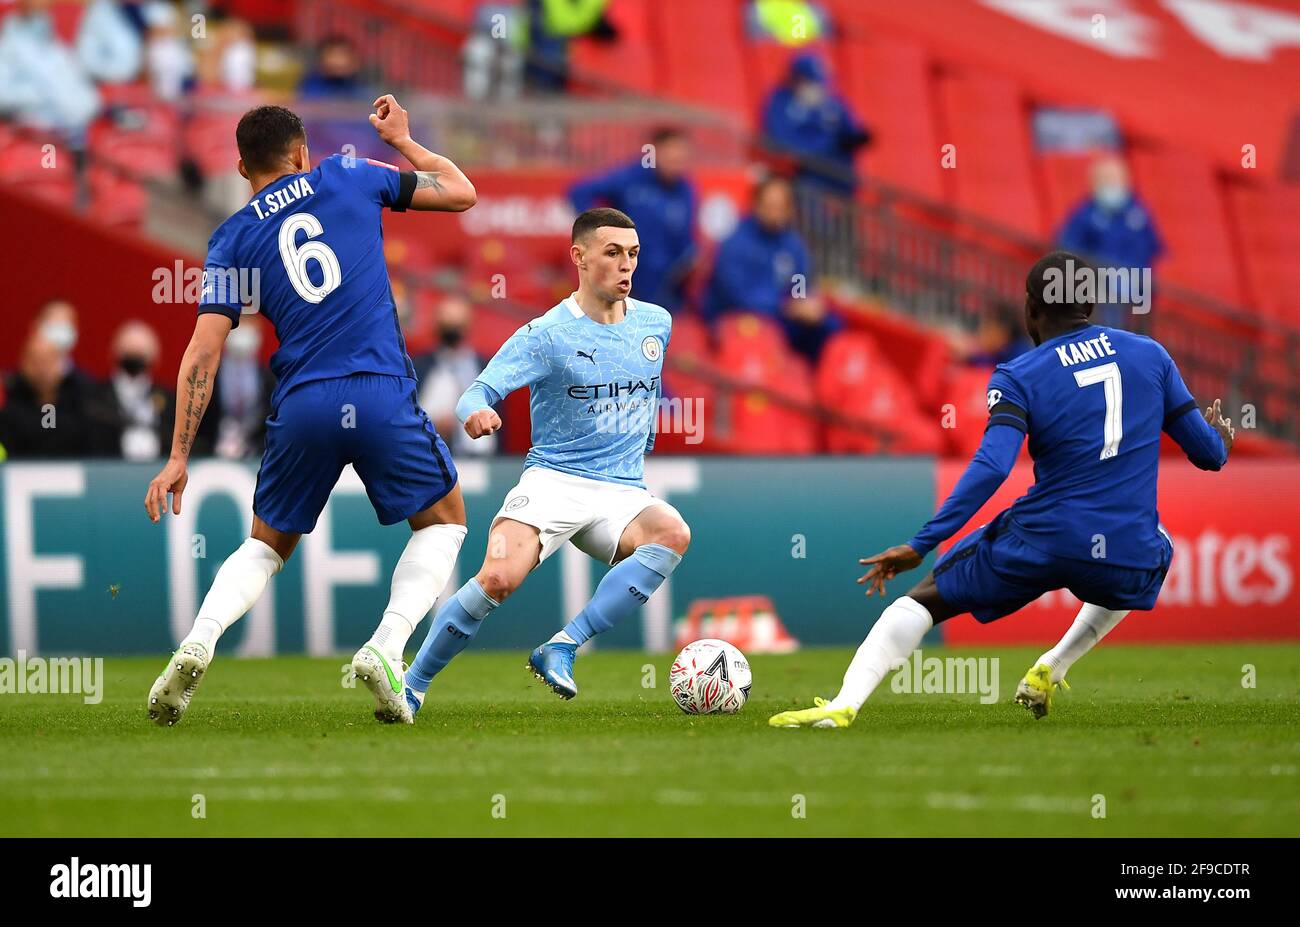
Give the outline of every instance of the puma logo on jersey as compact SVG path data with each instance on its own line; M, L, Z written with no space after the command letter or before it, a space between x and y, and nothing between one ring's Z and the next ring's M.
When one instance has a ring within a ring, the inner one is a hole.
M596 349L594 347L591 352L587 353L580 350L577 351L577 356L586 358L594 364L595 364L594 355Z

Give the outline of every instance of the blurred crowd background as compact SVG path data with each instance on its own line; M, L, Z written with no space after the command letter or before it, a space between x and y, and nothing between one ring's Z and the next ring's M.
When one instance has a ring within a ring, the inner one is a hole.
M566 240L573 213L599 204L620 207L636 220L643 248L632 294L673 311L667 395L701 403L704 441L660 440L657 452L789 454L840 453L967 454L979 443L990 368L1030 348L1022 328L1023 272L1040 252L1057 244L1107 267L1152 271L1155 291L1099 306L1098 321L1153 334L1172 350L1197 396L1251 411L1244 452L1288 457L1297 451L1297 359L1300 351L1300 196L1283 152L1265 150L1249 165L1242 144L1289 138L1286 124L1243 138L1229 92L1245 68L1285 104L1298 102L1285 23L1300 29L1300 10L1280 0L1263 5L1275 18L1231 26L1266 34L1264 50L1234 59L1151 0L1106 1L1114 32L1088 45L1089 18L1058 2L1018 19L1003 0L709 0L364 0L185 2L5 0L0 3L0 220L7 278L21 278L6 309L0 442L7 457L161 457L171 445L175 365L193 322L193 305L178 297L182 267L200 266L207 235L248 197L235 168L234 122L257 102L284 102L304 115L314 158L336 152L394 160L365 121L375 95L393 91L411 111L415 137L459 162L479 187L479 206L460 217L390 216L385 251L423 403L457 454L520 453L527 445L527 399L512 396L500 440L469 442L454 422L454 402L505 336L573 290ZM195 453L257 458L268 411L274 331L249 317L232 334ZM1127 48L1129 15L1143 15L1171 37L1139 57ZM1181 87L1165 124L1134 100L1172 80ZM1192 56L1202 82L1189 85L1177 48ZM158 273L179 281L160 296Z

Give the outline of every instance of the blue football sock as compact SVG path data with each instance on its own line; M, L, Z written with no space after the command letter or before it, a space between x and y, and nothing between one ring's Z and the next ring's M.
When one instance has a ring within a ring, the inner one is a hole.
M499 604L485 593L475 578L470 578L438 611L413 664L407 669L405 683L418 692L426 692L434 676L439 672L458 654L465 649L476 634L485 616Z
M667 547L657 544L648 544L638 547L629 557L613 567L600 582L593 597L586 607L564 627L564 632L579 646L595 635L611 628L621 620L639 609L673 571L682 559L681 555Z

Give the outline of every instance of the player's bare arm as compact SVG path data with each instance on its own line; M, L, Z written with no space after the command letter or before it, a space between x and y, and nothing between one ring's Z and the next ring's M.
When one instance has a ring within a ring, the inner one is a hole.
M198 317L192 337L181 362L177 386L177 407L171 452L167 463L149 485L144 502L148 517L156 524L167 509L167 495L172 493L172 513L181 514L182 496L188 478L187 464L199 426L211 398L213 380L220 365L225 340L231 329L231 320L218 313L204 313Z
M368 116L380 138L404 156L416 169L416 189L409 207L415 210L457 212L465 211L476 203L476 191L467 176L449 159L428 150L411 138L408 113L391 94L385 94L374 101L375 112Z
M921 564L923 556L907 544L895 546L873 556L860 559L859 563L870 567L867 573L856 581L859 585L867 584L866 595L870 596L875 592L883 596L885 589L885 582L894 578L897 574L913 569Z
M1230 455L1235 437L1235 431L1230 419L1223 417L1221 413L1221 400L1216 398L1212 406L1207 407L1203 413L1207 423L1216 430L1222 439L1226 450Z
M502 427L502 422L498 414L490 408L476 411L465 421L464 426L466 432L470 438L475 439L495 433Z

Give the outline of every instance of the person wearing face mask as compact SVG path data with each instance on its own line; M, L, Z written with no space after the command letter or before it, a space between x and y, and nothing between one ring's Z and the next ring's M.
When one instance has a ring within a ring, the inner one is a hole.
M100 456L111 452L111 433L104 425L105 411L102 388L90 378L69 366L67 342L57 343L45 335L46 327L37 325L25 344L18 369L5 376L0 391L5 397L0 411L0 447L8 458L71 458Z
M439 304L436 323L438 344L433 352L412 362L420 375L419 402L431 418L440 434L452 435L452 449L454 454L488 455L496 451L497 435L488 435L476 440L472 439L460 428L455 412L456 404L484 367L487 359L477 354L465 340L472 318L472 306L464 296L449 295Z
M194 444L194 454L199 456L214 455L228 459L255 458L261 454L265 442L266 420L270 412L275 379L260 358L264 324L258 314L244 314L239 327L233 329L227 339L221 367L213 380L213 406L200 424Z
M111 398L114 403L119 436L118 444L120 455L127 460L151 460L159 457L172 430L175 412L175 396L153 382L152 371L158 359L160 348L157 336L146 323L132 319L119 328L112 341L113 370L109 379Z
M832 87L825 64L815 54L805 53L793 58L786 80L772 91L764 106L762 116L762 133L765 145L777 154L798 159L796 179L801 184L839 194L851 195L858 184L853 162L857 150L870 142L871 133L849 108L844 100Z
M1058 244L1063 249L1090 257L1098 268L1150 268L1163 250L1163 245L1149 210L1132 191L1125 161L1114 155L1107 155L1098 159L1091 167L1091 194L1070 213L1058 236ZM1098 319L1117 327L1130 327L1121 304L1097 306Z

